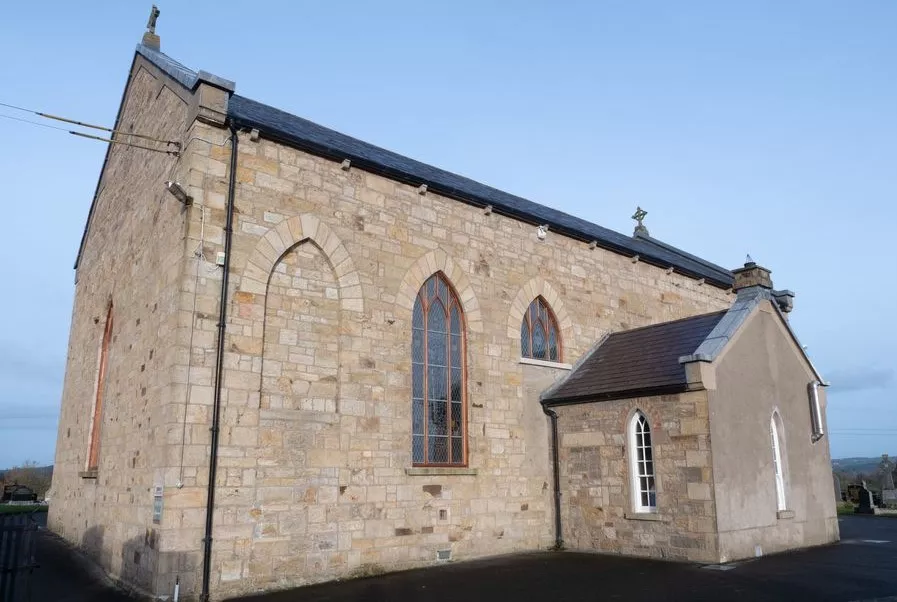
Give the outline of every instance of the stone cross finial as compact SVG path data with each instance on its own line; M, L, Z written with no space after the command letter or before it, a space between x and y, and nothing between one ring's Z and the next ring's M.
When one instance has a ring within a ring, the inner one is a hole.
M155 4L152 7L149 19L147 25L147 33L155 34L156 21L160 14L160 11Z
M156 5L152 5L152 7L149 19L147 23L147 31L143 34L142 43L145 46L156 51L160 51L160 37L155 33L156 21L160 14L160 11Z
M637 220L637 225L634 231L634 236L642 235L645 236L649 236L648 229L644 226L643 221L646 216L648 212L644 210L638 205L636 210L631 219Z

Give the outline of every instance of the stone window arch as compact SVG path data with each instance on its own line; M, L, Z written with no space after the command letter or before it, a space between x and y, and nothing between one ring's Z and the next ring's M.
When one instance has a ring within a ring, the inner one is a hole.
M559 342L558 357L567 357L576 353L576 337L573 326L573 319L568 312L560 291L541 276L535 276L519 288L511 303L507 321L507 336L514 341L515 345L520 344L521 359L530 359L524 352L522 341L522 326L535 299L541 298L543 302L548 308L557 330L557 337ZM563 360L555 360L560 364Z
M521 343L521 357L558 362L562 362L562 345L560 331L556 317L547 301L540 295L531 302L521 321L520 333Z
M412 327L412 461L415 466L466 466L466 332L463 308L453 287L442 272L437 272L425 281L418 293L413 306Z

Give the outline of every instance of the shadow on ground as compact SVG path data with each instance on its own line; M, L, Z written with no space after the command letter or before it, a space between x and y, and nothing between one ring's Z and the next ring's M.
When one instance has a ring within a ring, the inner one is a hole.
M33 574L31 582L31 600L38 602L50 601L57 602L133 602L137 599L114 587L110 581L106 579L99 568L56 535L42 528L37 534L36 559L39 566ZM96 537L97 533L92 533L91 537Z
M723 571L694 565L592 554L569 553L539 553L518 555L390 574L367 579L325 584L293 590L232 599L244 602L295 602L378 601L477 602L513 600L575 601L614 600L695 600L708 601L735 600L795 601L812 600L850 601L897 596L897 519L846 517L840 521L843 543L835 545L740 562Z
M882 599L897 600L897 519L868 517L845 517L840 521L842 544L740 562L723 571L696 565L579 553L532 553L448 565L233 599L243 602L324 602L353 601L502 602L506 600L572 601L617 600L666 600L735 601L758 600L797 602L802 600L841 601ZM56 536L42 529L37 540L37 559L41 567L34 574L31 600L61 602L133 602L137 599L113 587L89 561ZM141 564L138 556L151 542L139 541L120 552L135 565ZM91 531L84 544L101 544L102 534Z

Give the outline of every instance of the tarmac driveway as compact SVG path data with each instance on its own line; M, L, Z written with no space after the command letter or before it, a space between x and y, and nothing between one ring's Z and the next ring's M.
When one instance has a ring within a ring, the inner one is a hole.
M840 520L842 543L835 545L754 559L726 565L724 570L687 564L578 553L535 553L453 564L337 583L329 583L288 591L238 598L242 602L333 602L340 601L515 602L523 600L557 601L640 600L655 602L661 600L707 600L822 601L897 600L897 518L848 516Z
M582 553L531 553L448 565L234 599L243 602L298 602L375 601L480 602L639 600L654 602L667 600L736 601L752 600L800 602L807 600L855 601L888 600L897 602L897 518L851 517L841 518L841 544L733 563L723 568ZM56 537L43 530L38 538L37 555L41 567L34 572L32 600L62 602L131 602L133 598L108 586L108 582Z

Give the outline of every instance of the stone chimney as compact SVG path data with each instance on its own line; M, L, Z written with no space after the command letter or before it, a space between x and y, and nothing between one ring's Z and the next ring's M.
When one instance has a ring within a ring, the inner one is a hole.
M767 298L775 303L783 314L788 314L793 308L793 299L795 295L791 290L774 290L770 270L757 264L749 256L743 267L732 270L734 277L733 291L740 297L753 292L762 292Z
M745 289L755 287L771 290L773 286L771 278L771 271L761 266L750 260L748 260L742 268L738 268L732 271L735 279L733 290L736 294Z

